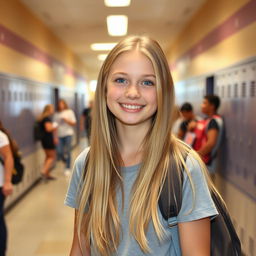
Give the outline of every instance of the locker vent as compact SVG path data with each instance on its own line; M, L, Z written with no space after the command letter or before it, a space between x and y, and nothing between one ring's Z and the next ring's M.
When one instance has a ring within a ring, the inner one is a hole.
M250 91L250 95L251 97L255 97L255 81L251 81Z
M242 97L246 97L246 82L243 82L242 85L242 94L241 92L242 96Z

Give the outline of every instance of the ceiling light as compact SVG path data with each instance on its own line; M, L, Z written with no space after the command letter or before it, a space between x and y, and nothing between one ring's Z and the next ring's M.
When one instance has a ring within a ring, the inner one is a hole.
M112 49L116 44L117 43L93 43L95 44L91 44L91 49L97 51L107 51Z
M130 0L104 0L106 6L111 7L122 7L129 6L130 4Z
M100 54L96 57L101 61L104 61L106 59L107 55L108 54Z
M123 36L127 34L128 18L127 16L123 15L111 15L107 17L107 23L108 31L109 35L114 36Z

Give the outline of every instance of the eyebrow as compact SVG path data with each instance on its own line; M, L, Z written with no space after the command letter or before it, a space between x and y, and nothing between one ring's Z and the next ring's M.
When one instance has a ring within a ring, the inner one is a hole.
M127 73L123 72L118 72L110 74L113 76L114 75L129 75ZM155 78L157 77L153 74L145 74L141 76L144 77L151 77Z

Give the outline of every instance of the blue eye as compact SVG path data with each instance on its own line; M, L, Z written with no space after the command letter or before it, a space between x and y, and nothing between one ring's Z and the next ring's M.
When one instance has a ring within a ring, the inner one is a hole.
M119 78L115 79L116 84L117 83L121 83L119 84L124 83L125 83L126 80L123 78Z
M149 80L146 80L141 83L144 85L148 86L152 86L155 84L153 82Z

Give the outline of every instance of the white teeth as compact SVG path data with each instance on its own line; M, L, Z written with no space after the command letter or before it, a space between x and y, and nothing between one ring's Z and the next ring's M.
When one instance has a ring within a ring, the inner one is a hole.
M121 104L124 108L131 109L140 109L144 106L135 105Z

